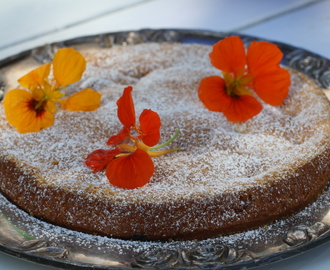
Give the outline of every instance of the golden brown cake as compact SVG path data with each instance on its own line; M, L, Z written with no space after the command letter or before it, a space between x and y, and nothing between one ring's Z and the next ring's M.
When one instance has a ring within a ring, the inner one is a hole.
M210 63L208 55L212 48L205 45L167 44L150 43L130 46L93 50L81 49L88 63L83 79L79 82L68 87L68 91L89 87L102 93L102 104L98 110L90 112L71 112L62 110L57 113L54 125L37 133L20 134L6 121L2 105L0 109L0 190L10 200L31 215L57 225L84 232L124 239L160 240L177 239L202 239L254 228L295 213L314 201L326 186L330 176L330 109L328 100L316 85L298 72L291 71L291 85L289 94L283 105L275 107L265 104L260 114L243 123L231 123L221 113L208 111L198 98L197 89L201 79L219 73ZM166 142L178 128L182 131L170 148L181 146L180 151L153 159L155 166L155 172L149 183L142 187L134 189L124 189L112 186L107 179L104 172L95 173L85 166L84 160L88 154L96 149L105 148L107 139L122 128L117 116L116 102L128 84L134 87L133 96L137 113L146 108L158 112L162 121L161 138Z

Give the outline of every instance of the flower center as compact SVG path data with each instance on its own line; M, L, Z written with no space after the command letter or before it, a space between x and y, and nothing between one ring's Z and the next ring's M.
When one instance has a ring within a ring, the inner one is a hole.
M29 107L36 112L37 115L41 114L44 110L44 108L47 102L47 98L46 100L45 98L39 101L34 99L32 99L29 103Z
M233 97L237 97L238 95L237 90L240 85L240 82L238 81L234 81L228 85L226 85L226 91L229 96Z
M153 151L155 150L166 146L172 142L178 137L180 131L181 130L177 129L174 134L169 140L162 144L151 147L148 146L141 141L136 138L132 136L130 139L134 142L134 146L123 143L116 145L119 147L129 152L127 152L116 155L116 158L129 155L132 153L134 153L137 149L138 148L148 153L150 157L156 157L168 154L179 150L180 148L181 147L174 148L176 149L165 150L161 150Z
M223 77L225 81L226 87L226 93L230 96L235 98L240 96L243 95L251 95L251 93L247 88L252 80L252 77L247 74L244 74L244 70L236 76L233 75L225 72L223 72Z
M139 126L136 124L135 124L131 127L131 131L136 132L135 134L139 135L137 136L141 136L145 135L141 129L140 126ZM134 134L133 136L135 136Z

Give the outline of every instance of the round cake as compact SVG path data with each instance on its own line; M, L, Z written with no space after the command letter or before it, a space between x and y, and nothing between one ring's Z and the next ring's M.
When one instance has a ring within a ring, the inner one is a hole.
M271 106L262 102L263 109L258 115L244 122L233 123L227 120L222 113L209 111L198 98L197 91L201 79L220 73L210 63L211 46L195 44L163 43L148 43L135 45L119 46L108 49L79 49L87 61L87 69L80 81L67 87L67 93L86 88L91 88L102 93L101 107L97 110L88 112L58 110L54 125L39 132L20 134L7 122L2 104L0 108L0 191L12 202L32 215L48 222L74 230L116 238L145 240L200 239L238 232L264 225L297 212L315 200L326 186L330 176L330 109L328 100L314 83L298 72L291 71L291 84L288 96L281 106ZM137 115L145 109L156 111L161 119L161 143L167 141L178 128L181 132L169 148L181 147L178 151L153 159L155 170L149 182L144 186L133 189L118 188L109 183L104 171L95 173L85 165L84 160L94 150L107 148L106 141L123 127L117 116L117 101L127 86L133 86L132 94Z

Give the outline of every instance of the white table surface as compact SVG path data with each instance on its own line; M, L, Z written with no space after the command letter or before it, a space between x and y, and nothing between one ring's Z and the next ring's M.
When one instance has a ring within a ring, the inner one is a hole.
M116 31L131 30L136 30L144 28L180 28L209 30L223 32L233 31L258 37L281 42L305 49L330 59L330 0L46 0L0 0L0 59L6 58L19 52L49 43L69 39L80 36ZM305 270L309 269L324 270L330 269L330 242L305 253L289 259L256 269L261 270L271 269L276 270L300 269ZM54 268L29 262L0 253L0 270L45 270Z

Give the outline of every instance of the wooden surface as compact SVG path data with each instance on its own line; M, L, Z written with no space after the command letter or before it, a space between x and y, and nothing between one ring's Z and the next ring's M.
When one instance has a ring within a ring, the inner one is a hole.
M136 30L144 28L180 28L210 30L222 32L234 31L240 33L285 43L308 50L330 59L330 0L215 0L0 0L0 59L6 58L19 52L49 43L86 35L125 30ZM256 268L259 270L318 269L325 270L330 269L330 243L327 243L302 255L267 266ZM29 262L0 253L0 270L45 270L54 268Z

